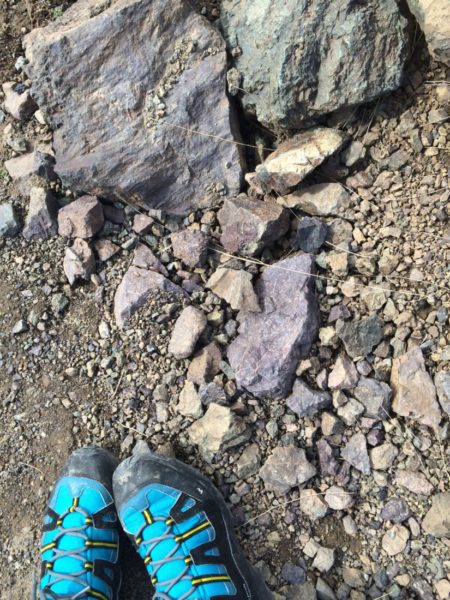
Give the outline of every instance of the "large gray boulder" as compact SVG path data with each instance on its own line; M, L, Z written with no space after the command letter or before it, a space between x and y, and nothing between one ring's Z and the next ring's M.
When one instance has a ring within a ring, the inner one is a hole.
M220 34L184 0L119 0L113 3L102 0L79 0L57 20L28 34L24 41L29 75L33 82L32 93L53 129L57 173L70 189L112 198L117 198L178 214L186 214L194 206L211 205L222 193L233 195L239 190L241 178L240 153L236 144L216 140L216 136L232 141L234 137L229 102L225 92L226 68L225 44ZM197 130L211 136L199 135L186 130Z
M314 268L314 256L307 254L297 254L266 268L255 287L261 309L260 313L251 312L240 314L241 325L237 337L228 348L228 357L238 385L258 397L282 397L290 392L296 367L300 358L306 355L317 335L319 324L319 313L317 300L315 295Z
M223 0L221 11L221 27L242 78L241 86L245 91L241 97L244 108L266 126L273 128L298 128L304 121L345 106L368 101L383 93L396 88L400 83L404 63L407 57L407 21L400 13L396 0L266 0Z

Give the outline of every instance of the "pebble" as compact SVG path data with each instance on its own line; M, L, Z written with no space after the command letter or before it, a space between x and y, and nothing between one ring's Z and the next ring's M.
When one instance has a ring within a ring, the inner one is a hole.
M366 439L363 433L355 433L349 440L346 445L341 451L341 457L351 465L366 475L370 475L371 469L369 455L367 449Z
M338 486L333 485L326 490L325 495L325 501L330 508L334 510L344 510L352 506L353 502L353 498L351 494L346 491L342 488Z
M359 377L355 365L345 354L341 354L337 359L331 372L328 379L328 384L330 389L339 390L345 390L354 388L357 385Z
M392 498L386 503L381 512L381 518L385 521L391 521L397 524L401 523L408 519L411 513L407 503L403 498Z
M390 556L394 556L404 551L407 543L409 539L409 532L407 528L399 524L395 524L385 533L382 539L382 547L385 552Z
M205 314L200 310L192 306L184 308L177 320L173 329L168 349L173 356L178 359L184 359L190 356L193 352L197 342L207 325L207 320Z
M273 491L279 495L285 494L294 487L300 485L315 476L316 470L314 466L307 460L305 451L292 445L288 445L283 447L279 446L275 448L270 456L261 468L259 473L261 478L264 482L267 489Z

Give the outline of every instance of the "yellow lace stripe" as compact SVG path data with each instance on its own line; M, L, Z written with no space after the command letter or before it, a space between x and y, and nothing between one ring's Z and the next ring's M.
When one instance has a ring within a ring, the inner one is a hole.
M190 530L176 537L175 538L176 542L179 542L184 540L190 537L198 532L203 530L209 527L211 522L207 521Z
M91 589L90 591L89 589L88 595L90 595L101 600L109 600L103 593L96 591Z
M86 541L86 546L88 547L103 548L111 548L116 549L118 545L117 544L112 542L94 541Z
M213 576L208 576L196 578L192 580L192 584L195 585L199 585L207 583L219 582L224 581L229 581L230 579L228 576L224 575L217 575Z
M70 508L70 512L74 512L74 510L78 507L79 503L79 498L77 497L76 496L73 500L72 506Z
M143 513L146 521L149 525L153 523L153 521L151 515L148 510L144 510Z
M41 548L41 553L45 553L46 551L55 547L56 547L56 543L54 542L50 542L52 543L47 544Z

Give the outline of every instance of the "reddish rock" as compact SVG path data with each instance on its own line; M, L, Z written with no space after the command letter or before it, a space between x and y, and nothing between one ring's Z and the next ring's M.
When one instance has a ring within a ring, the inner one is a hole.
M109 240L103 239L95 242L94 247L99 257L100 261L104 262L108 260L118 253L121 248Z
M172 251L175 257L180 259L187 265L192 268L203 266L206 260L208 249L208 238L202 231L187 229L185 230L173 233L170 237L172 244Z
M104 222L104 218L102 205L96 197L85 195L67 205L59 211L58 216L59 235L66 237L74 237L86 239L93 237L102 227Z
M134 216L133 220L133 224L132 229L139 235L146 235L151 231L151 227L154 221L150 216L138 213Z
M226 200L217 215L218 220L222 228L221 243L228 252L252 256L258 253L265 247L278 239L286 233L289 228L289 215L282 207L272 200L261 201L248 198L245 194L241 194L236 198Z
M66 248L66 250L63 265L64 271L70 284L73 285L77 279L81 279L88 280L91 274L95 273L95 260L93 252L85 240L77 238L71 247Z
M30 90L21 83L11 82L6 82L1 86L5 95L4 106L6 111L18 120L23 120L31 117L38 107L30 95Z

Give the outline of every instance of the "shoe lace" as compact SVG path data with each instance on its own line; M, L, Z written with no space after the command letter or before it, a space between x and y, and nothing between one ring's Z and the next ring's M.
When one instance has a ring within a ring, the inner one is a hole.
M177 596L177 600L184 600L188 598L196 588L193 584L194 579L189 572L191 561L190 556L186 557L185 553L178 553L182 546L183 534L177 535L173 532L173 526L176 522L171 518L167 518L163 516L151 516L147 509L144 513L147 522L137 531L135 538L137 546L145 548L144 563L146 567L150 569L153 585L165 589L165 592L156 590L152 600L173 600L173 597L169 595L170 591L181 581L191 581L191 588L181 596ZM174 577L161 581L157 581L157 574L162 566L179 561L185 561L185 567ZM174 540L175 544L165 557L154 561L151 557L152 552L158 544L166 540ZM145 529L155 522L164 522L166 526L165 530L162 534L155 536L148 540L144 540ZM209 521L205 521L194 529L199 530L204 529L211 525ZM189 532L192 534L193 530Z
M78 600L88 597L90 592L92 591L90 585L86 583L84 576L93 568L93 564L88 562L82 554L90 547L95 546L95 541L91 540L87 533L87 529L93 522L90 514L78 505L78 500L76 497L69 509L60 515L57 523L59 531L51 543L43 547L40 551L44 551L51 548L54 551L52 557L46 560L46 574L51 576L51 581L39 592L39 600L47 600L46 594L52 594L51 588L57 583L64 581L69 581L77 584L82 587L78 592L65 595L57 595L58 600ZM80 562L83 566L79 571L72 573L62 573L53 570L53 566L56 560L62 558L71 558ZM58 541L67 535L78 537L85 541L83 546L75 550L63 550L57 547ZM78 526L66 527L63 523L66 516L75 512L81 514L84 518L83 524ZM34 582L32 599L36 598L36 582Z

